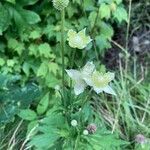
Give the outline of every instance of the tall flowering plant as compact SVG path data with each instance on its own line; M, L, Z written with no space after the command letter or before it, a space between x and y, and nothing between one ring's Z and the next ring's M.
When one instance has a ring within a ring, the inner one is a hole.
M52 149L65 150L81 150L85 149L94 150L102 150L106 148L104 146L106 142L103 140L104 136L106 141L110 138L107 130L103 126L100 121L98 115L94 110L90 102L92 98L92 92L95 94L100 94L103 92L114 95L117 95L109 83L114 79L114 73L109 72L105 73L98 72L95 65L94 65L93 61L88 61L82 68L78 69L65 69L64 58L65 42L67 41L68 45L72 48L79 49L81 50L87 47L92 40L90 36L86 34L86 28L78 32L70 29L67 34L67 39L65 39L65 28L64 24L65 16L65 9L69 4L69 0L53 0L53 5L61 14L61 38L62 66L62 88L56 90L55 100L50 110L47 112L46 117L39 121L39 125L36 130L36 131L28 144L29 147L34 147L40 150L48 150ZM72 87L67 88L67 83L65 80L65 73L73 80L73 86L74 90L72 92ZM110 149L113 147L116 147L115 143L107 143L107 148ZM111 138L122 143L118 140L116 135L111 135ZM39 142L44 139L44 143Z

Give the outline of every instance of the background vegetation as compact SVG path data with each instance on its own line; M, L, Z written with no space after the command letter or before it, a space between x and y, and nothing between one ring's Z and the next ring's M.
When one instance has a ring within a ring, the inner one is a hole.
M116 77L113 86L117 95L115 97L103 94L99 95L91 94L89 103L85 110L85 118L90 118L90 114L94 113L98 116L99 120L97 120L98 126L101 130L97 134L101 136L101 144L104 146L101 150L120 149L150 150L150 142L150 79L149 75L150 49L150 2L147 0L136 1L128 0L71 0L66 10L65 33L65 38L67 38L67 30L72 29L79 31L85 28L93 40L84 50L76 50L69 47L67 41L65 44L65 68L80 68L89 60L95 63L99 71L104 72L107 70L115 73ZM67 146L73 143L67 141L62 147L55 147L63 142L53 135L50 130L53 130L56 123L51 112L55 109L59 109L60 98L59 97L59 89L61 86L61 48L60 44L61 36L61 20L60 12L53 7L52 1L46 0L1 0L0 3L0 150L5 150L40 149L63 149L70 150ZM45 133L49 131L51 136L47 137L39 134L38 138L35 136L38 131L33 130L40 124L43 119L47 127L43 125L39 131ZM77 149L85 149L84 141L90 141L92 146L87 147L89 150L94 149L99 150L99 147L94 146L96 142L92 139L85 139ZM67 130L71 128L61 125L66 129L61 132L62 137L67 137ZM65 75L65 85L69 91L69 78ZM65 98L74 101L68 93ZM78 101L85 98L87 94L83 94ZM61 120L61 116L54 116ZM51 122L55 123L53 125L49 124ZM75 132L71 129L72 134ZM90 110L91 106L94 109Z

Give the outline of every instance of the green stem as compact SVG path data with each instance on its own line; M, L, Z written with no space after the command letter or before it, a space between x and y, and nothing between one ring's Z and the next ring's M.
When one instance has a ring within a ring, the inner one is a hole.
M129 7L128 16L129 14L128 19L127 26L126 39L126 57L125 70L126 75L127 74L128 68L128 64L129 58L128 53L128 49L129 35L130 26L131 14L132 4L132 0L129 0Z
M61 46L62 60L62 81L63 95L64 93L64 84L65 86L64 79L65 70L64 57L64 52L65 46L64 33L64 28L65 16L65 12L63 9L61 12Z
M94 31L99 17L99 12L100 6L97 13L94 23L94 24L91 30L91 36L93 40L94 38L93 43L94 49L95 51L95 55L98 62L99 62L99 58L97 50L95 41L94 37L93 33L94 35Z
M74 65L75 56L76 52L76 50L73 50L72 56L70 61L71 63L70 67L71 66L72 69ZM72 80L70 80L70 86L72 89Z

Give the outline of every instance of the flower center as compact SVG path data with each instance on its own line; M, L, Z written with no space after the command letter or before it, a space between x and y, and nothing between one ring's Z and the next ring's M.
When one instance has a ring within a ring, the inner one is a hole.
M107 86L108 82L107 83L107 78L106 80L103 76L93 75L92 78L92 80L95 86L97 87L101 87L102 88L106 86Z
M78 35L76 35L74 39L74 41L76 44L80 44L82 42L82 38Z

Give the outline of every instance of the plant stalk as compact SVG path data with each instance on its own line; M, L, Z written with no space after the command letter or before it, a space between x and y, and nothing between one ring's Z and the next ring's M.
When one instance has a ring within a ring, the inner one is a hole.
M130 24L131 18L131 14L132 4L132 0L129 0L129 5L128 18L127 26L126 39L126 48L125 46L126 50L126 57L125 68L125 72L127 76L128 66L129 58L128 54L128 50L129 36Z
M64 35L64 29L65 15L65 11L64 8L61 12L61 48L62 62L62 83L63 95L64 93L64 87L65 85L64 80L65 70L64 57L65 44Z

